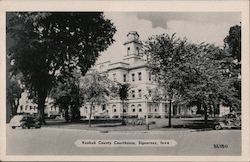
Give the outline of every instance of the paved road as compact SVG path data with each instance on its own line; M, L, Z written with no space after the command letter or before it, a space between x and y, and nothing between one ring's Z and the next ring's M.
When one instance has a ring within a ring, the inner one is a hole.
M114 132L104 133L93 131L89 131L69 129L54 128L28 129L23 130L21 129L17 129L13 130L7 126L7 155L165 155L198 155L202 156L209 155L240 155L241 151L241 130L202 131L198 132L189 130L173 131L166 131L162 132L156 131L145 132L141 131L135 132ZM107 140L150 140L168 140L172 139L176 141L177 145L173 147L78 147L74 144L78 139ZM224 148L220 147L221 145L216 145L220 148L215 148L215 144L223 144Z

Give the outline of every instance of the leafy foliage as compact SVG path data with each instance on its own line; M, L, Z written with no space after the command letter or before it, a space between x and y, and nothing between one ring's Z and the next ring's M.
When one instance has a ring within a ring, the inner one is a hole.
M50 95L54 100L54 104L59 107L61 111L64 111L65 118L67 122L72 121L76 121L80 119L80 111L79 109L83 102L83 98L80 92L79 82L81 75L80 73L74 72L72 76L64 79L64 82L59 82L56 87L53 88L50 94Z
M63 79L69 77L74 70L79 69L82 73L84 75L90 67L94 64L96 59L102 51L106 50L108 46L113 43L113 36L116 30L110 20L106 19L101 12L21 12L16 13L8 13L10 18L7 28L8 33L14 41L14 43L9 50L10 52L9 58L13 63L11 70L15 73L21 72L23 74L26 87L33 91L37 92L38 100L38 107L40 115L40 118L43 118L44 110L44 103L47 96L52 87L59 81L63 81Z
M17 109L19 105L19 100L21 97L22 92L23 92L19 82L17 78L20 78L18 77L12 76L8 76L7 91L7 101L9 102L11 110L11 115L13 116L17 114Z
M219 106L222 102L225 105L232 106L232 103L236 101L237 95L235 87L232 86L232 80L239 79L234 75L228 74L231 63L234 58L223 49L212 44L207 44L203 43L199 44L190 43L186 39L182 40L175 37L175 35L170 36L166 34L152 36L145 44L145 49L150 69L156 76L159 83L157 96L155 97L159 100L167 100L170 102L170 106L172 101L181 103L182 104L190 105L195 104L196 106L204 109L205 121L207 118L207 114L208 110L213 111L218 111ZM171 125L171 121L169 121L169 125ZM170 107L169 111L171 111Z
M89 127L91 127L91 121L93 106L95 105L99 105L108 101L109 94L111 93L110 90L110 86L111 88L112 84L108 78L104 75L102 75L97 72L93 70L85 75L84 77L80 79L80 91L82 95L84 100L84 104L88 104L90 105L89 118Z

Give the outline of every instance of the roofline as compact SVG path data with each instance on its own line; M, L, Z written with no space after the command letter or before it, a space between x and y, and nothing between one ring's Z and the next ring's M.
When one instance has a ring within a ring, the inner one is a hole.
M118 62L111 63L108 65L110 65L119 64L117 63L125 64L129 65L129 63L124 62L120 61Z

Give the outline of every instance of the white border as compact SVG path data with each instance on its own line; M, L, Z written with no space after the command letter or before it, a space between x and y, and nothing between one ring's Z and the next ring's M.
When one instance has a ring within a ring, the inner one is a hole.
M249 161L249 152L250 154L249 145L250 145L249 138L249 124L250 126L249 117L250 117L249 112L250 107L249 102L250 97L249 94L249 71L250 73L249 64L249 1L197 1L128 1L103 1L99 0L91 1L83 1L77 0L73 1L59 0L44 1L24 0L20 1L16 0L4 0L0 2L0 35L1 33L0 41L0 62L1 72L0 78L1 82L0 89L0 102L1 108L0 115L1 125L0 129L1 135L0 141L1 143L0 147L1 155L0 160L11 161L23 160L30 161L48 161L52 160L69 161L144 161L218 161ZM232 12L241 12L242 18L242 115L243 113L242 122L242 156L216 156L218 157L210 156L8 156L5 154L6 150L6 123L5 125L6 117L6 99L5 89L6 85L6 77L5 73L6 65L6 49L5 13L7 11L151 11L196 12L221 12L225 11Z

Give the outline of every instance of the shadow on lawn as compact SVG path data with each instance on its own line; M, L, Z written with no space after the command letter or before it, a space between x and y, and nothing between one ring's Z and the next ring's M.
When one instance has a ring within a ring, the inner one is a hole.
M181 124L173 124L171 128L176 128L191 129L200 130L198 131L203 130L209 130L213 129L214 125L214 121L212 120L208 120L206 124L204 121L205 120L183 120L183 123ZM161 128L169 128L169 126L164 126Z
M214 121L212 120L208 120L206 124L203 120L187 120L183 119L178 122L173 122L172 126L171 128L167 125L167 121L163 126L163 123L157 123L157 121L155 125L150 125L150 129L153 130L163 130L167 128L167 129L188 129L196 131L205 131L212 130L214 126ZM114 128L118 130L129 129L134 130L139 128L143 128L146 126L144 125L122 125L122 120L120 119L100 119L96 120L92 120L91 123L93 127L98 128L106 128L104 129ZM57 120L59 121L53 120L47 120L47 126L50 127L50 126L54 127L74 127L85 128L85 126L88 126L88 120L82 120L77 122L73 122L67 123L63 120Z

